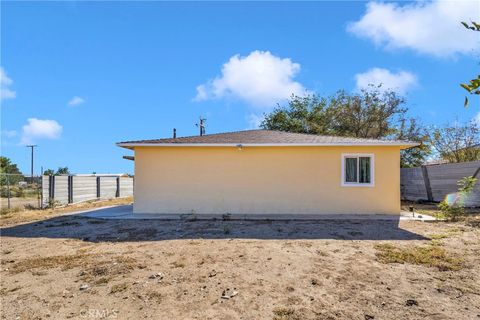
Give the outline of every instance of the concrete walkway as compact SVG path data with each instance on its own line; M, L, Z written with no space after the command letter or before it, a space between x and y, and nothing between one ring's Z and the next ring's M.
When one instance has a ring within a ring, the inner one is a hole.
M125 205L121 206L114 206L85 211L75 212L70 214L77 214L84 217L100 219L139 219L143 220L148 219L171 220L213 220L217 219L224 220L396 220L419 221L431 221L436 220L433 216L415 214L414 216L409 212L403 211L398 215L376 214L321 214L317 215L311 214L225 214L144 214L139 213L134 214L132 205Z

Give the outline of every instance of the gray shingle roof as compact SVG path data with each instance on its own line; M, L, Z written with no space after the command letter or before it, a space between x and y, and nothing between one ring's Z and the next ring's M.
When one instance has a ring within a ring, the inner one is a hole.
M194 136L146 140L128 141L116 143L118 146L125 147L145 146L152 145L158 146L167 145L185 145L198 144L203 145L208 144L217 145L235 145L239 144L252 145L338 145L390 145L410 147L418 144L406 141L394 140L385 140L369 139L346 137L317 135L313 134L292 133L280 131L266 130L246 130L244 131L230 132L213 134L209 134L201 136Z

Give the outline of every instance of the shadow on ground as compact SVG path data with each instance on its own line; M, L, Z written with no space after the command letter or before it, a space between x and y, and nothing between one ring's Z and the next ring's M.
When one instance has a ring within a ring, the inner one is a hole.
M155 241L182 239L267 239L328 239L351 240L423 240L427 238L400 228L398 220L296 220L285 221L197 220L193 221L177 220L110 220L91 218L78 215L66 215L25 224L1 228L0 233L4 237L39 238L61 238L80 239L84 241L95 242Z

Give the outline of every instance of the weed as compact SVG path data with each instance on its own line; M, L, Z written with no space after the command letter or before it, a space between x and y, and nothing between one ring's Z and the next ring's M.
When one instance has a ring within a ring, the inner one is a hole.
M183 268L185 267L185 263L182 261L175 261L172 263L170 264L175 268Z
M128 284L126 283L120 283L122 284L117 284L112 286L110 293L112 294L120 292L122 292L128 289Z
M159 292L155 291L151 290L153 291L146 292L148 293L146 295L149 300L155 300L157 302L161 302L163 298L161 294Z
M446 217L452 220L457 220L461 216L465 215L465 201L470 193L472 192L477 181L477 178L470 176L462 179L458 181L457 185L459 186L457 194L446 195L448 196L438 205L438 207Z
M273 310L274 315L273 320L299 320L301 319L300 315L298 315L294 309L290 308L285 308L281 307L283 308L277 308Z
M92 266L88 267L83 271L81 275L83 280L91 283L98 284L102 284L106 283L116 276L120 275L124 275L129 273L137 266L137 262L135 259L128 257L120 256L115 258L115 264L110 261L99 261L95 262Z
M54 209L60 205L62 204L58 201L52 198L49 198L47 204L46 208L50 209Z
M437 240L447 238L451 235L448 234L431 234L433 235L429 235L428 237L433 240Z
M103 285L108 283L111 279L108 277L103 277L101 278L100 278L94 281L94 284L97 285Z
M31 204L25 204L24 206L25 210L40 210L39 208Z

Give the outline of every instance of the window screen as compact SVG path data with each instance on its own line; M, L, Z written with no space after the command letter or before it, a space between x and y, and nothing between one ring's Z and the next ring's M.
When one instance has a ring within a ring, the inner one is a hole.
M343 158L344 164L344 183L351 184L372 184L372 160L371 156L353 156L346 156Z
M370 175L370 157L360 157L359 160L359 183L369 183L371 182Z
M345 182L349 182L352 183L358 182L357 177L357 158L345 158Z

